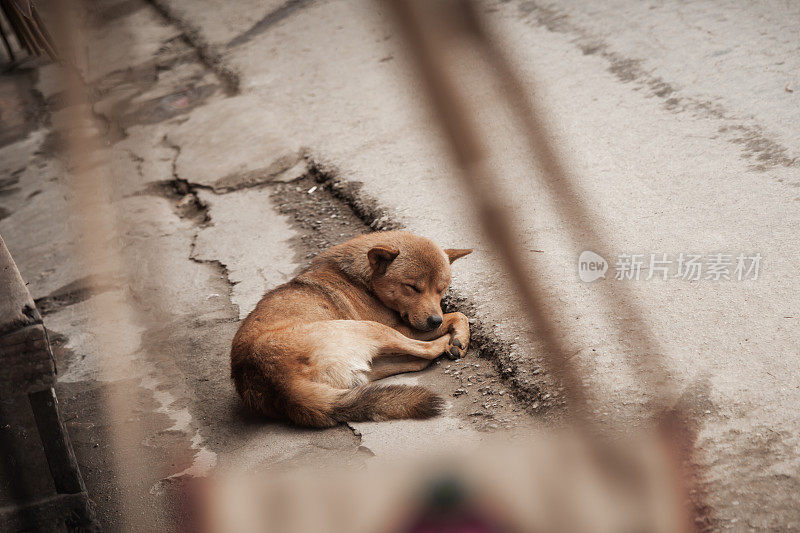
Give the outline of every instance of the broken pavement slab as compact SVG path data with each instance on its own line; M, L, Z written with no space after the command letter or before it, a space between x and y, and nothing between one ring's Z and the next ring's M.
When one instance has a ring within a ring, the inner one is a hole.
M265 292L291 279L298 265L293 261L294 251L287 242L294 234L284 217L276 212L271 199L272 191L264 188L256 190L237 191L224 194L216 194L210 191L199 190L197 194L213 223L208 226L199 228L191 256L193 260L219 262L226 270L227 278L233 286L231 290L231 301L238 306L240 320L247 316Z
M197 186L209 188L218 192L237 190L275 181L290 181L301 176L307 172L303 149L298 145L293 145L281 132L278 121L270 118L270 103L254 95L242 95L214 102L193 111L188 119L167 134L166 142L179 151L174 168L176 177Z

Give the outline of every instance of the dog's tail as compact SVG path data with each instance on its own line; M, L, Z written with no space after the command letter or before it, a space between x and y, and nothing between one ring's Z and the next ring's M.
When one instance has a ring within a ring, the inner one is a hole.
M397 385L378 385L373 383L359 386L341 393L333 405L331 416L339 422L352 421L382 421L396 419L425 419L435 417L443 412L445 404L443 399L431 391L421 386Z
M287 384L268 379L259 362L245 359L232 366L232 375L237 391L247 406L253 411L271 418L285 418L300 426L321 427L331 427L341 422L378 421L407 418L424 419L439 415L444 409L445 404L442 398L422 386L368 384L345 390L334 388L326 384L303 380Z
M329 427L342 422L381 421L396 419L425 419L437 416L444 410L445 404L443 399L429 390L421 386L368 384L345 390L333 388L325 384L305 381L296 384L290 401L285 412L287 417L294 423L302 426Z
M365 384L348 390L336 389L325 384L306 381L296 384L285 414L294 424L316 427L329 427L341 422L382 421L397 419L425 419L439 415L444 409L445 404L442 398L422 386Z

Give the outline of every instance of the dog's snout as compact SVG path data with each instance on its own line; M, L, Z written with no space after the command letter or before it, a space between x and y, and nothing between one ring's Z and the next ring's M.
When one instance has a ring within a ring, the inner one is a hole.
M439 327L442 324L443 320L442 316L436 315L432 315L427 318L427 325L432 329Z

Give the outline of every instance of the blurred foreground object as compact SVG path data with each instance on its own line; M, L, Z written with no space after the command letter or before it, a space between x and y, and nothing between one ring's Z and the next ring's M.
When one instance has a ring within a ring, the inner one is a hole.
M91 529L94 525L93 511L68 436L60 419L55 391L55 364L42 320L9 252L0 237L0 356L0 452L0 469L4 481L0 487L0 522L3 530L50 531L61 530L65 527ZM39 439L26 433L24 420L33 416ZM50 477L44 470L42 455L49 469Z
M0 10L2 10L2 17L0 17L0 37L12 64L18 61L9 37L13 35L16 39L20 49L33 56L48 55L54 62L57 58L53 41L44 25L35 5L29 0L0 0Z
M208 514L206 521L212 533L275 531L293 533L324 531L334 533L446 533L589 532L596 533L647 532L668 533L682 530L679 494L674 488L674 471L654 438L639 434L629 438L617 449L625 454L624 464L598 453L583 437L568 431L554 431L513 442L489 443L470 451L441 451L426 459L376 463L363 472L306 471L257 476L247 473L214 478L206 482L208 502L199 505Z

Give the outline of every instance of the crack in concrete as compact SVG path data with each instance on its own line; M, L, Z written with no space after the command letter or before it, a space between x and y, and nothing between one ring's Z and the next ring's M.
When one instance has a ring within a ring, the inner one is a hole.
M216 194L232 192L252 188L257 188L275 182L286 182L293 181L308 173L308 168L304 151L300 149L299 153L283 155L277 158L270 164L265 167L229 175L216 180L212 185L206 187Z
M357 441L357 451L369 454L371 457L376 455L373 451L363 444L363 436L361 432L349 422L344 422L344 424L353 434Z
M203 65L216 75L229 97L240 93L241 79L240 73L225 64L219 51L203 37L201 30L178 15L165 0L145 0L169 23L181 30L183 40L196 52L198 58Z
M227 43L227 48L232 48L244 44L248 42L258 35L265 32L271 27L287 18L293 14L314 3L316 0L289 0L269 13L243 33L235 37Z
M213 189L189 181L180 177L177 172L177 160L181 152L181 146L169 142L166 135L161 142L173 150L174 154L171 164L172 179L161 183L161 187L154 191L173 200L178 198L175 208L179 217L190 220L194 223L196 230L191 237L188 259L194 263L211 265L226 281L230 289L237 284L230 279L229 271L226 265L219 260L209 259L202 259L195 256L196 245L200 230L211 223L208 205L201 200L196 192L200 189ZM231 298L230 292L227 298Z
M89 83L81 78L85 91L89 96L93 116L104 125L103 131L107 140L111 145L127 138L130 127L159 123L175 119L190 112L216 93L220 87L217 83L208 83L207 68L197 59L195 50L178 36L163 42L161 47L151 59L131 68L114 70ZM191 65L191 72L179 74L179 79L163 82L162 73L173 71L181 65ZM139 99L157 86L171 89L168 93L159 92L147 99Z
M176 152L171 163L172 178L170 182L178 185L177 190L182 194L187 194L192 191L203 190L219 195L250 189L258 189L278 183L285 183L294 181L309 173L304 152L280 157L266 167L226 176L217 180L212 184L190 182L180 177L177 168L177 162L181 152L181 147L168 139L170 138L166 134L162 140L163 144Z

